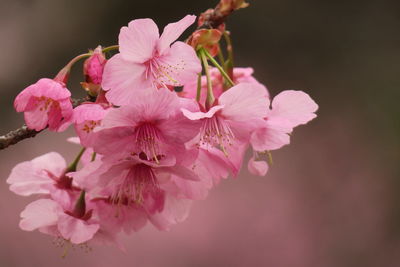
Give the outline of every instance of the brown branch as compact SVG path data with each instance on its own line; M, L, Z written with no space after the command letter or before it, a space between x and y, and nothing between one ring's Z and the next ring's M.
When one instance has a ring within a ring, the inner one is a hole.
M224 24L228 16L232 14L236 10L247 7L249 4L242 0L221 0L217 6L213 9L209 9L200 15L198 28L217 28L221 25Z
M38 131L30 129L25 125L23 125L23 126L4 135L0 136L0 150L2 150L21 141L25 139L34 137L39 133L43 131L44 130ZM72 99L72 104L74 108L85 102L89 101L93 102L93 100L88 97L83 97L85 98L76 99Z

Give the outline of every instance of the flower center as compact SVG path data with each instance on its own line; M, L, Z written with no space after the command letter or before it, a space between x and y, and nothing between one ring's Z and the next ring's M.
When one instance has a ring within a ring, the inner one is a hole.
M162 136L160 132L154 124L147 122L141 124L135 128L134 137L135 142L139 152L144 152L148 159L154 159L158 164L158 160L162 152L160 147Z
M214 117L204 119L202 127L200 131L200 144L208 146L217 146L223 151L226 156L228 155L226 149L227 146L231 146L234 138L234 135L228 123L224 119L217 116L212 116Z
M41 111L46 111L52 106L59 109L59 103L50 98L43 96L39 97L36 97L37 103L36 105L40 106L39 109Z
M111 197L111 203L119 205L129 205L133 203L138 204L142 204L146 195L158 195L161 191L155 174L151 167L147 165L143 164L137 164L131 168L125 178L121 184L116 187L115 193Z
M99 121L89 120L91 121L86 121L83 126L82 129L82 131L86 132L87 134L93 131L95 127L99 125L100 123L100 119Z
M162 63L157 56L146 62L147 69L146 67L146 79L151 76L152 76L154 80L153 85L158 88L161 87L165 87L168 85L178 86L181 84L173 77L179 76L180 72L184 71L186 63L182 60L175 65L165 64Z

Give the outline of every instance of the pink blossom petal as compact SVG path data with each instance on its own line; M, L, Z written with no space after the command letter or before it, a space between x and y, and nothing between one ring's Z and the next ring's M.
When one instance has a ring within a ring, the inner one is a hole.
M268 170L268 164L264 161L255 161L255 158L253 157L249 159L248 165L248 169L252 174L260 176L265 176Z
M52 79L45 78L41 78L37 83L32 86L36 86L36 89L31 91L32 96L39 97L44 96L50 98L54 100L60 100L67 99L71 96L71 92L62 84Z
M43 111L39 111L39 108L36 109L38 110L28 111L24 113L24 118L27 125L29 129L32 129L38 131L45 129L48 123L48 117L47 112Z
M152 58L157 42L159 38L159 33L158 28L154 21L150 19L137 19L131 21L128 25L128 27L122 27L119 36L119 49L123 58L126 60L136 63L143 63Z
M241 83L231 88L222 94L219 98L219 104L226 106L222 111L223 115L228 118L237 121L246 121L250 119L258 118L262 118L266 117L269 104L268 95L266 88L262 84L248 83Z
M309 95L301 91L288 90L282 92L275 97L272 102L272 111L268 115L270 121L278 121L287 126L293 128L299 125L304 124L315 118L317 116L314 112L318 110L318 105L313 101Z
M164 84L176 86L180 86L197 79L198 74L201 70L201 66L199 58L197 56L195 51L192 47L185 43L177 41L173 44L166 54L162 55L159 59L160 69L160 77L158 81Z
M64 172L67 165L65 159L59 153L55 152L49 152L32 160L32 167L37 170L45 170L49 171L53 174L58 177L62 175Z
M31 89L36 86L35 85L31 85L24 90L20 92L17 96L14 101L14 108L15 108L17 112L21 112L26 111L28 104L31 108L28 109L32 109L33 105L29 105L29 102L34 100L35 99L32 99Z
M22 211L21 215L20 228L26 231L31 231L43 227L54 225L56 224L58 219L58 215L61 211L61 207L54 201L49 199L40 199L31 203Z
M188 110L184 108L181 108L182 113L189 119L192 120L199 120L205 118L209 118L213 117L216 112L223 109L224 107L224 105L215 105L217 106L213 106L209 111L205 112L198 111L200 112L193 112Z
M137 93L138 90L144 90L152 86L151 80L145 80L145 73L146 69L145 65L127 61L122 58L121 54L117 54L110 59L106 64L104 69L102 85L103 89L107 91L106 96L108 101L116 105L123 105L132 101Z
M176 40L187 28L195 22L196 18L196 16L192 15L186 15L185 17L177 22L168 24L164 29L162 34L157 44L157 49L160 55L164 54L165 51L169 48L170 44Z
M254 150L258 151L275 150L280 148L290 143L290 138L286 131L279 130L274 128L265 127L257 130L252 133L250 140L250 142Z
M50 192L49 185L53 186L55 182L54 178L58 179L63 173L66 167L65 161L59 153L51 152L34 159L33 160L20 163L15 166L7 180L10 185L10 190L19 195L28 196L34 194L49 194ZM55 177L50 177L51 174Z
M176 224L185 220L188 216L190 209L192 201L187 199L178 199L170 195L167 195L165 204L163 212L154 214L149 217L150 220L159 230L168 231L172 225Z
M99 224L90 224L87 222L80 219L75 218L66 214L60 214L58 224L58 229L61 233L62 237L74 244L80 244L85 242L93 238L94 234L99 230Z

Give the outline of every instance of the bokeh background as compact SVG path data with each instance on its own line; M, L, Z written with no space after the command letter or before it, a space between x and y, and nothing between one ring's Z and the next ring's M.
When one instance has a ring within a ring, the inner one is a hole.
M400 34L400 5L398 1L385 1L253 0L249 8L237 12L229 18L227 26L232 33L237 66L255 68L255 77L268 86L272 96L287 88L303 90L310 94L320 106L317 119L295 130L291 145L273 153L274 165L265 177L254 177L244 168L238 178L225 180L211 192L207 200L196 202L188 219L168 232L159 232L149 225L142 231L124 239L128 253L124 253L113 247L96 247L90 254L79 250L71 252L65 260L60 258L62 251L52 244L52 238L35 232L24 232L18 228L19 214L32 199L19 197L10 192L5 181L14 165L50 151L60 152L71 161L80 148L65 142L66 138L73 135L72 130L62 134L43 133L0 152L0 175L4 181L0 184L0 267L49 266L175 266L242 266L301 267L400 266L400 179L399 164ZM160 27L177 20L187 14L197 14L216 4L217 0L188 1L66 0L0 0L0 73L1 135L23 124L23 116L14 112L12 106L14 97L25 87L42 77L51 77L74 56L98 45L111 45L116 43L120 27L136 18L149 17L155 19ZM70 88L76 97L83 94L78 85L81 77L79 73L74 73Z

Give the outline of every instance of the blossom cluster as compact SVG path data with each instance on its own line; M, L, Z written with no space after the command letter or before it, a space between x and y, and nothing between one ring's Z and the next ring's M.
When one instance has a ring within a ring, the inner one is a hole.
M136 19L120 29L118 53L108 59L105 52L111 49L100 47L74 59L53 79L42 79L22 91L15 99L15 110L24 113L27 126L37 131L47 128L51 131L61 132L73 125L77 136L69 140L84 147L75 160L69 166L60 154L51 152L15 166L7 180L11 191L21 196L39 195L39 199L29 204L21 214L20 228L27 231L37 230L74 244L99 243L119 243L118 238L121 233L129 234L139 230L149 223L161 230L167 230L173 225L186 219L193 200L205 199L210 189L228 177L238 175L245 157L246 151L251 150L252 154L246 165L252 174L264 176L268 171L270 152L289 144L292 131L297 126L308 122L316 117L317 104L304 92L291 90L282 92L272 99L266 87L254 78L252 68L234 68L232 61L224 60L220 46L221 35L229 38L229 34L222 26L218 29L201 29L194 32L186 42L177 41L180 35L197 20L194 15L188 15L177 22L168 24L160 36L158 26L150 19ZM84 71L85 81L80 83L92 100L73 108L70 91L66 88L71 65L85 57ZM215 58L219 54L219 63Z

